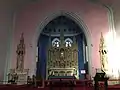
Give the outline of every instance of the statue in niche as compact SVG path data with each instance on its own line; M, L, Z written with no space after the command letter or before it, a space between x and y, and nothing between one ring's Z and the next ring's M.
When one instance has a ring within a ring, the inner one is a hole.
M60 53L60 59L62 59L63 61L64 57L64 50L65 49L61 48Z
M102 33L101 34L100 42L99 49L100 57L101 65L101 69L106 72L107 70L108 72L108 64L107 55L107 51L104 39Z
M25 46L24 41L23 32L21 35L20 42L17 46L17 51L16 49L17 57L17 63L16 68L18 71L22 71L24 68L24 62L25 50Z

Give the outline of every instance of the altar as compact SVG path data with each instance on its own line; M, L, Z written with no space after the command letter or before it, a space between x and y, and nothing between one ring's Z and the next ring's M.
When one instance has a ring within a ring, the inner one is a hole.
M8 74L8 83L20 85L25 84L27 84L27 78L29 70L30 69L25 69L24 66L24 62L25 50L25 46L23 32L21 35L19 45L18 43L16 53L17 57L16 64L16 68L10 69L10 70Z
M60 41L58 41L52 42L52 45L50 44L48 49L47 68L47 79L49 79L51 77L59 78L60 77L66 78L69 77L75 77L77 79L79 78L78 69L78 48L77 43L75 37L73 37L73 42L69 42L71 41L69 39L65 40L64 37L64 32L62 29L60 32ZM51 37L49 41L50 42L51 42Z
M74 76L76 73L76 68L50 68L49 71L49 76L62 76L64 77L67 76L65 77L70 76Z

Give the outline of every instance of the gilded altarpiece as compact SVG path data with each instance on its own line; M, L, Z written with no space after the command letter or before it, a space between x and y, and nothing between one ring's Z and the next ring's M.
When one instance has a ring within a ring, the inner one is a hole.
M48 50L48 54L47 67L47 78L50 76L75 76L77 79L79 74L78 73L78 48L77 43L73 41L72 45L70 47L69 44L66 48L65 42L60 44L60 46L58 47L56 46L52 47L54 46L49 46Z

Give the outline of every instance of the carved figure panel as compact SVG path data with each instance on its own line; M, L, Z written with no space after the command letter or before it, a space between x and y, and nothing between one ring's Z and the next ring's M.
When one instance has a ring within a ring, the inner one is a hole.
M99 47L100 59L101 65L101 69L106 72L108 69L108 64L107 53L107 49L105 43L104 38L101 32L100 44Z
M16 69L20 71L22 71L24 68L24 62L25 50L25 46L24 41L23 32L21 35L20 42L17 46L16 55L17 53L17 60Z
M73 74L77 76L78 77L77 75L79 74L74 72L77 71L78 71L78 55L77 44L76 47L71 45L70 47L66 47L66 45L62 45L62 48L61 46L59 47L55 46L57 47L53 46L55 47L49 47L48 52L48 61L47 65L48 73L48 78L50 74L55 75L53 74L58 75L60 76L61 75L74 75ZM66 70L68 71L65 71ZM71 71L71 74L70 73Z

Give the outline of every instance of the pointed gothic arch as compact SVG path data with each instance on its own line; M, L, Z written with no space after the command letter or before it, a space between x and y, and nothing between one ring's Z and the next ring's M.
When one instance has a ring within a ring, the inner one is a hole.
M45 18L40 24L37 28L36 31L35 35L33 36L35 36L34 39L35 37L36 48L38 43L39 37L41 32L48 23L54 19L60 16L65 16L69 18L75 22L83 31L86 39L87 47L88 45L87 49L88 55L87 54L88 58L88 64L89 74L92 75L92 61L91 54L92 50L91 52L92 45L91 40L91 34L86 25L82 19L83 18L79 18L81 17L76 14L71 12L61 11L57 11L59 12L52 13Z

